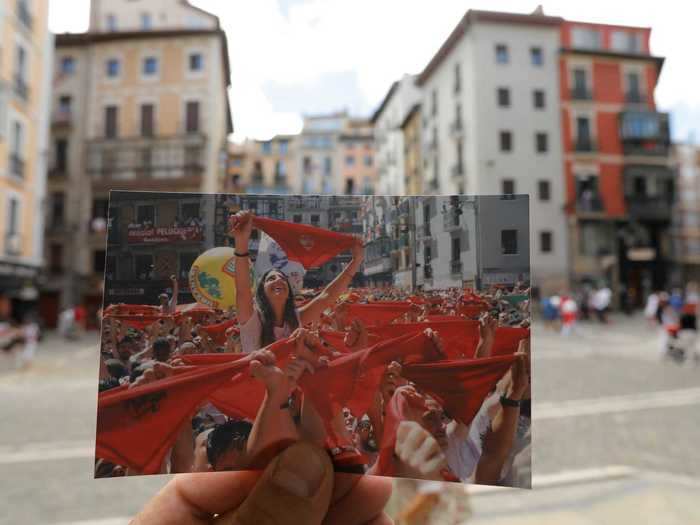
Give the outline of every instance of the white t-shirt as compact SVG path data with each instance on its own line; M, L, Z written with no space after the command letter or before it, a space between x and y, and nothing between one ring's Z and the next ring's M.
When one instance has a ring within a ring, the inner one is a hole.
M249 353L258 350L262 347L262 324L257 310L253 308L253 313L246 323L240 326L240 340L243 353ZM286 322L282 327L273 326L273 332L275 340L283 339L291 335L293 330Z
M448 433L448 444L445 453L450 470L463 482L473 481L473 476L482 453L482 440L490 424L494 412L493 407L499 404L500 394L494 393L485 399L480 409L467 429L462 423L457 423ZM463 438L466 433L467 437Z

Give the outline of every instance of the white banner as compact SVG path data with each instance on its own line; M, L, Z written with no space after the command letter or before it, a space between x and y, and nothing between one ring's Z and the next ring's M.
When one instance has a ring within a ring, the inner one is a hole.
M306 271L302 264L298 262L289 260L286 253L277 242L265 233L261 231L261 235L259 244L257 257L254 268L256 278L260 277L268 270L273 268L285 274L288 278L292 287L292 292L296 294L303 288L303 281Z

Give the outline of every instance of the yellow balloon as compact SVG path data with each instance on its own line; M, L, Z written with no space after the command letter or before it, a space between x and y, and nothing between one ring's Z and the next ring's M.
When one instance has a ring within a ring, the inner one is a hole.
M205 306L225 310L235 305L236 298L235 275L235 264L234 249L227 247L217 247L202 253L194 262L189 273L189 283L191 292L197 302Z

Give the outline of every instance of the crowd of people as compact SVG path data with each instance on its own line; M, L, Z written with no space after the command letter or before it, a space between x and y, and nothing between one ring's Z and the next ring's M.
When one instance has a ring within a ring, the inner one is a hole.
M530 483L530 408L529 291L523 284L479 292L461 288L412 292L395 288L349 288L362 262L365 248L355 238L347 245L353 259L325 288L294 291L285 274L272 268L252 282L248 246L255 222L248 211L233 216L229 226L235 241L236 306L224 311L195 304L178 305L175 285L172 295L161 294L160 305L110 305L103 312L95 477L104 477L169 472L197 472L259 468L288 444L304 440L326 448L337 471L527 487Z

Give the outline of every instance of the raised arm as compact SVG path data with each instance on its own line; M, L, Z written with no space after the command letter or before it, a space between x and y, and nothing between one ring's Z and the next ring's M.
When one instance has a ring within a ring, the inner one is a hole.
M170 278L172 286L172 296L169 303L169 313L175 313L178 302L179 287L179 283L175 275L171 275Z
M360 239L356 239L356 241L352 248L352 252L353 258L346 268L316 297L306 305L299 309L300 318L303 325L318 322L323 311L335 304L339 296L348 289L352 279L359 269L364 257L364 247Z
M230 218L229 224L230 234L235 238L235 268L236 302L238 321L240 325L243 325L249 320L253 313L253 298L251 290L252 285L250 275L249 241L252 230L252 213L248 211L238 213Z

